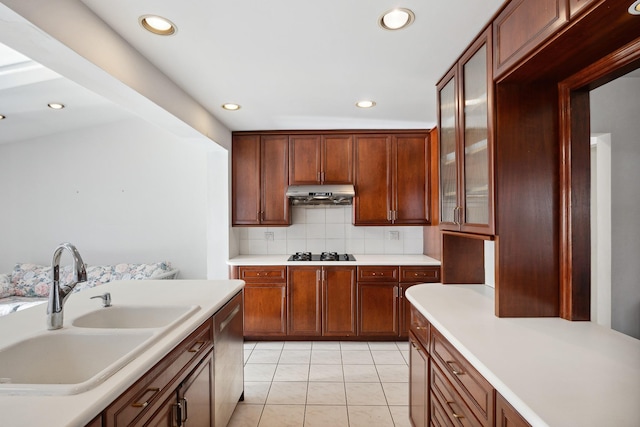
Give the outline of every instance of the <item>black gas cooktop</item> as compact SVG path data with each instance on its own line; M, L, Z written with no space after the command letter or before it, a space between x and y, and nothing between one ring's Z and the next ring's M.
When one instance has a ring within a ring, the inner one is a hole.
M356 261L355 257L351 254L339 254L336 252L323 252L319 254L313 254L310 252L297 252L288 258L288 261Z

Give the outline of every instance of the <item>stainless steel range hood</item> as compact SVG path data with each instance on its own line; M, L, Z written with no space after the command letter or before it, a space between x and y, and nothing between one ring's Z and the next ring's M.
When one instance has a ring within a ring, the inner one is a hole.
M293 185L288 187L286 194L291 201L292 205L351 205L355 194L354 185Z

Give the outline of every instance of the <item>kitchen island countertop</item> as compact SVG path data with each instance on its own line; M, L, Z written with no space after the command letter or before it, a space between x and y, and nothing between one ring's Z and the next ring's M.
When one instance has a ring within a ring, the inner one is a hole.
M129 280L111 282L98 287L71 294L65 305L63 330L71 328L72 319L101 308L99 300L89 298L107 292L111 294L113 306L126 305L147 306L163 305L168 306L182 305L199 306L195 312L156 340L138 356L95 387L87 391L69 395L11 395L6 392L0 393L0 425L19 427L45 426L50 427L80 427L87 424L199 326L212 317L222 306L243 289L244 282L239 280ZM46 303L25 310L0 317L0 349L33 335L42 333L55 335L58 331L46 331ZM56 360L48 360L46 349L42 349L42 364L49 364L55 369Z
M427 319L493 386L532 426L567 427L601 427L605 426L638 427L640 420L640 340L590 322L570 321L559 318L499 318L494 315L494 289L483 285L457 285L423 284L407 289L407 298Z
M405 266L440 266L441 262L433 258L423 255L375 255L353 254L357 261L287 261L290 255L239 255L230 259L227 263L231 266L258 266L281 265L293 266L298 265L302 266L307 265L340 265L347 266L351 265L355 266L374 265Z

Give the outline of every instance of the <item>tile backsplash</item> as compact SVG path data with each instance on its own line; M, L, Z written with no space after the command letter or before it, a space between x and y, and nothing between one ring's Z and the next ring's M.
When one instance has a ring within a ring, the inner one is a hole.
M423 228L419 226L377 226L356 227L352 225L352 206L331 207L319 206L292 207L292 225L288 227L236 227L240 237L240 255L265 255L290 254L301 251L309 251L315 253L326 251L334 251L340 253L369 254L423 254Z

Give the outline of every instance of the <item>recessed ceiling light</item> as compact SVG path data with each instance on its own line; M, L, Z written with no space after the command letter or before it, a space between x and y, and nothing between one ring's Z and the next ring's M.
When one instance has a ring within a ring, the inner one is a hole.
M239 110L241 107L240 105L233 103L226 103L221 106L221 107L226 110L233 111Z
M2 115L0 115L0 120L2 120L6 118L6 116Z
M139 18L139 22L142 27L148 31L158 35L162 35L166 36L176 34L177 28L172 22L165 18L159 16L153 15L144 15Z
M415 17L414 13L410 10L405 8L397 8L386 12L381 16L379 20L379 24L383 29L392 30L398 30L404 28L408 26L414 21Z
M48 107L55 110L60 110L66 107L64 106L66 105L59 103L50 103L49 102Z
M377 104L373 101L369 100L361 100L363 101L358 101L355 105L360 108L370 108L375 106Z
M633 15L640 15L640 0L637 0L629 7L628 12Z

